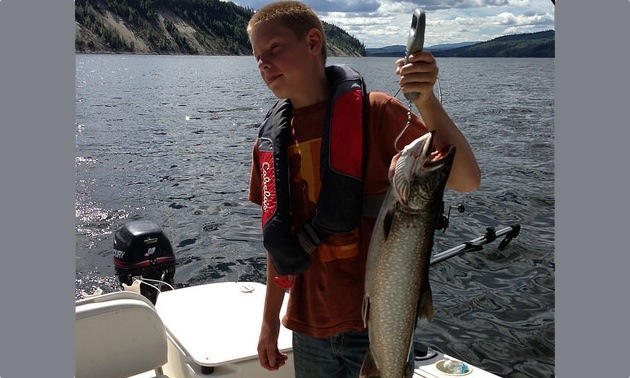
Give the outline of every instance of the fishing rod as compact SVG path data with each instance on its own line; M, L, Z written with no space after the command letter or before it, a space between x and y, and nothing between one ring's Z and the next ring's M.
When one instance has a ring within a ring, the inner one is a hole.
M501 229L497 231L495 231L494 227L488 227L484 235L437 254L430 260L430 266L466 252L477 251L482 250L484 245L492 242L505 234L505 238L501 242L498 247L499 250L503 250L506 248L513 238L517 237L520 231L520 224L515 224Z

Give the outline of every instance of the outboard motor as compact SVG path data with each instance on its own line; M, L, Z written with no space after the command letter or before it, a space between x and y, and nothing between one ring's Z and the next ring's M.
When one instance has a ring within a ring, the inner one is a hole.
M140 285L140 292L155 304L163 285L167 290L173 287L176 261L170 241L155 222L144 220L136 220L125 224L115 232L113 247L114 263L116 274L121 284L132 285L135 277L149 279ZM172 286L165 285L150 280L156 280L164 282Z

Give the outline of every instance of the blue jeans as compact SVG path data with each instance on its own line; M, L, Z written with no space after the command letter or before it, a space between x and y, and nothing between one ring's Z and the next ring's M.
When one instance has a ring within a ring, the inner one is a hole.
M293 355L296 378L326 378L330 377L349 378L357 378L369 345L368 335L366 331L347 331L322 339L315 338L293 332Z

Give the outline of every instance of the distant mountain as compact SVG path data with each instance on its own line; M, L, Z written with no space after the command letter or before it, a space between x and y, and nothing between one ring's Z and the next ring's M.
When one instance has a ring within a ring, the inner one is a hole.
M439 57L555 57L555 30L542 31L544 32L520 34L504 36L493 39L489 41L477 43L469 46L446 50L437 51L433 52L434 56Z
M431 51L435 51L448 50L457 48L464 47L480 43L480 41L475 41L477 42L464 42L448 44L442 44L434 45L426 47L426 50Z
M406 45L393 45L379 48L366 48L366 52L367 56L372 57L397 57L404 56L406 48ZM433 51L437 51L453 49L461 47L469 46L480 42L461 42L459 43L445 44L441 44L425 47L425 50L433 52Z
M246 26L254 11L229 1L213 0L75 0L75 51L79 53L116 53L216 55L251 55L251 48L246 31ZM429 46L425 48L436 56L471 57L555 57L555 32L550 30L544 32L503 36L486 42L467 42ZM329 56L404 56L405 46L401 45L366 49L363 43L335 25L323 23L327 38Z
M377 48L366 48L366 55L369 57L379 57L377 56L390 57L400 56L404 55L405 46L401 45L393 45Z
M75 0L75 51L79 53L127 53L150 54L223 55L251 55L251 47L246 31L246 25L253 14L253 10L238 6L232 2L217 0ZM328 41L328 55L333 56L365 56L365 46L354 37L336 26L324 22L324 28Z
M465 42L450 44L442 44L425 47L425 50L430 51L435 57L555 57L555 30L548 30L543 32L509 35L496 38L489 41L481 42ZM367 56L378 57L378 56L391 57L404 57L406 46L402 45L395 45L378 48L366 48Z

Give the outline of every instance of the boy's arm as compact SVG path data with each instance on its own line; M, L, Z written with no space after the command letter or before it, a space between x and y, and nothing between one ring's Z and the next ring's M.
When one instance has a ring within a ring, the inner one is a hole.
M416 92L420 95L413 101L429 131L436 131L435 136L436 149L448 144L456 145L456 155L447 184L450 189L462 192L474 191L479 188L481 177L480 171L476 159L466 138L450 117L434 94L433 88L437 80L438 68L434 57L428 51L410 56L410 64L404 65L404 58L396 62L397 68L396 72L400 77L400 83L403 93Z
M280 312L286 291L275 284L274 279L277 275L268 255L267 257L267 269L266 292L261 329L257 350L260 364L266 369L272 371L277 370L284 365L288 357L286 354L280 352L278 348L278 339L281 325L280 320Z
M261 328L257 349L260 364L267 370L277 370L284 365L287 358L287 355L280 352L278 348L278 340L280 329L280 312L284 299L285 291L274 283L274 278L277 274L269 257L267 254L267 268L266 291ZM252 162L250 175L248 199L254 203L262 205L262 198L258 157L257 140L252 151Z
M451 119L436 97L431 93L430 99L426 102L419 104L418 100L414 101L426 125L429 130L435 130L435 145L438 148L447 144L452 144L456 146L456 151L455 158L447 184L450 189L462 192L474 191L478 189L480 184L480 171L476 159L468 142L463 134Z

